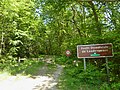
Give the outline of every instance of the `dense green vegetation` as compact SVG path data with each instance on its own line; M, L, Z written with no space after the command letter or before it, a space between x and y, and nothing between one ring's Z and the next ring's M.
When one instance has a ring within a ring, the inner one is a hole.
M113 79L114 76L111 73L110 76L110 81L112 82L108 82L107 78L108 79L105 68L106 69L105 65L102 66L102 68L100 68L94 64L88 63L87 64L87 69L85 72L84 69L82 60L78 60L75 62L73 62L74 59L73 58L69 58L69 59L65 57L60 57L56 59L56 62L60 64L63 64L60 61L64 62L65 64L64 70L62 75L61 76L59 81L59 85L58 85L60 89L61 90L69 90L67 89L72 90L113 90L111 89L115 90L119 90L120 88L120 82L114 82ZM65 62L66 60L67 62L67 63Z
M22 67L18 68L18 62L19 58L38 58L42 55L53 55L57 56L55 61L57 63L65 65L65 71L64 75L67 80L65 82L63 86L73 87L74 86L76 90L80 88L79 86L80 82L85 81L85 83L80 83L83 85L88 85L95 84L96 87L99 87L101 85L106 88L109 88L104 90L109 90L110 86L113 89L118 89L120 86L120 59L119 61L120 55L120 25L120 2L116 0L117 1L102 1L96 0L92 1L76 0L1 0L0 3L0 70L9 70L13 74L22 71L30 66L32 61L22 63ZM88 66L88 70L84 73L82 65L73 65L73 61L76 60L82 63L82 59L78 60L76 54L76 45L97 44L101 44L104 43L113 43L113 51L114 57L110 58L109 59L110 80L109 87L106 80L104 74L106 74L105 61L104 59L87 59ZM66 50L71 50L72 54L69 59L64 57ZM15 69L9 69L13 67ZM34 65L37 67L37 64ZM88 78L87 80L84 78ZM101 89L102 90L102 86Z
M43 62L32 60L28 59L28 60L23 61L25 62L20 63L16 61L12 62L14 61L7 62L2 65L3 64L0 64L1 68L0 66L0 71L3 72L9 72L9 74L14 75L20 74L27 75L31 75L29 76L33 75L37 75L37 74L39 70L44 64Z

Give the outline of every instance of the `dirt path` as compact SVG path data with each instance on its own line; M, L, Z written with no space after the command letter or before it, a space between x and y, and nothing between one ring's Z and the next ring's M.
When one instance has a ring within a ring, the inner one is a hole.
M61 65L57 65L57 69L55 73L54 71L53 78L54 80L52 81L57 84L55 85L54 85L51 90L58 90L57 86L55 86L57 85L60 74L61 75L63 68Z
M46 77L49 78L43 82L45 83L38 84L40 85L35 86L34 90L58 90L57 86L58 82L58 79L62 72L63 68L61 65L57 65L56 68L56 69L51 75L51 71L48 71L47 67L48 68L47 66L46 68L46 64L42 69L40 69L39 75L42 75ZM47 76L44 75L49 75ZM42 85L41 86L41 84L42 84Z
M0 77L1 78L0 80L0 90L58 90L57 83L58 85L58 79L62 71L63 67L61 65L57 65L56 68L56 69L52 74L51 71L48 71L48 67L47 66L43 66L40 70L38 75L36 76L28 77L30 76L20 76L22 75L14 76L7 76L5 77L5 74L4 77L6 78L2 78L1 79L2 74Z

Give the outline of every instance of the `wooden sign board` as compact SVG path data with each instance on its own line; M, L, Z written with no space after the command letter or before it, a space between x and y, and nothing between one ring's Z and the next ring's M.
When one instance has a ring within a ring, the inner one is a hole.
M112 57L113 56L112 51L113 51L112 48L112 44L110 43L106 43L108 44L99 44L85 45L78 45L77 48L77 57L80 58L97 58L108 57Z

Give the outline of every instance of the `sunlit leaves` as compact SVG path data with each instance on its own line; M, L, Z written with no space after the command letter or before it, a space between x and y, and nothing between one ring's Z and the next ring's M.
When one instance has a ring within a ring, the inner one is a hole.
M10 40L10 45L16 46L20 44L24 44L19 40L14 40L16 41Z

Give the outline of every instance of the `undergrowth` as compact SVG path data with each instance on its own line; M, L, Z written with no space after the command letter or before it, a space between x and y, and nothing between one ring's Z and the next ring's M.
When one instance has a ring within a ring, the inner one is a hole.
M119 90L120 88L120 84L119 82L113 83L112 82L108 83L107 81L107 77L106 73L102 72L102 70L98 69L98 67L92 64L88 63L87 64L87 69L85 72L83 66L83 62L78 60L78 62L77 60L74 64L73 60L75 59L71 58L71 59L69 58L69 61L67 61L68 59L65 58L67 57L63 58L65 57L60 58L60 56L57 60L56 58L57 62L61 63L60 62L60 60L68 63L64 63L65 67L64 68L63 74L61 76L59 81L59 85L58 85L60 90ZM63 59L65 60L62 60Z
M41 60L39 60L27 59L21 62L18 62L17 58L14 58L10 56L9 57L5 57L3 58L1 63L0 64L1 68L0 66L0 71L1 73L6 72L7 72L11 75L18 75L16 74L28 75L32 76L37 75L39 74L39 70L43 67L46 67L47 69L48 70L44 72L51 74L56 70L56 65L51 63L47 63Z
M9 58L4 58L4 62L0 63L0 67L1 65L0 70L2 72L8 72L12 75L20 74L29 75L35 75L38 71L38 69L44 65L44 63L36 60L33 60L27 59L23 62L18 62L16 58L11 58L7 57Z

